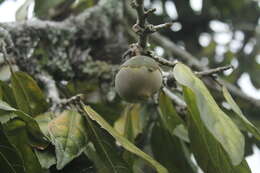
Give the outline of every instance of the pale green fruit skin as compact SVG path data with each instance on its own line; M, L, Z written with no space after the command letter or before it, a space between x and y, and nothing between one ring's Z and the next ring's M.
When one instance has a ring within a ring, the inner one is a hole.
M148 57L144 56L135 56L130 59L123 64L121 66L119 71L116 76L115 81L115 88L120 97L129 102L140 102L145 101L160 89L162 84L162 74L158 65L154 60Z

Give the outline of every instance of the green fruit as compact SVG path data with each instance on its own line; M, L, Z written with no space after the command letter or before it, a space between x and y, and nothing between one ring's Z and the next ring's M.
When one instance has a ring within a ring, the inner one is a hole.
M155 93L159 90L162 84L162 74L160 70L159 66L156 61L149 57L145 56L135 56L128 60L123 64L121 66L119 71L116 76L115 81L115 88L118 94L124 99L129 102L136 102L145 101Z

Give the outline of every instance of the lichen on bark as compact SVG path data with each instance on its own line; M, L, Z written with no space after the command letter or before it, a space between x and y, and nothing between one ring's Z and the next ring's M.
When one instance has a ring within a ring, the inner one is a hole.
M119 22L123 17L123 13L122 2L117 0L101 0L97 5L91 8L87 9L82 13L77 16L72 16L65 20L60 22L44 21L36 19L23 22L7 23L0 24L1 29L8 33L13 43L13 47L8 49L8 53L16 62L20 69L34 75L44 71L48 72L56 80L66 80L80 78L86 78L101 75L108 72L108 70L113 70L115 64L119 63L121 54L126 50L128 45L127 41L123 35L123 29ZM102 68L95 68L99 66Z

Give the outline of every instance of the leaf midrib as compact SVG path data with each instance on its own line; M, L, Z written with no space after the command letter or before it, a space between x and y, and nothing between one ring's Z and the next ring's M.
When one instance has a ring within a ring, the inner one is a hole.
M103 151L107 159L113 170L114 171L116 172L114 173L118 173L115 166L114 166L112 161L109 157L109 155L106 151L104 146L103 146L102 142L100 142L101 140L98 135L97 132L96 132L94 127L91 121L88 116L87 114L86 118L90 126L90 127L97 139L98 144L99 144Z

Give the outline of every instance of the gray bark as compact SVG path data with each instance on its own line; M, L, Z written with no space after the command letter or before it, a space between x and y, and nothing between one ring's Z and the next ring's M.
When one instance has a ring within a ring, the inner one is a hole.
M38 19L29 21L10 23L0 23L0 34L10 48L8 50L9 58L13 58L20 69L34 75L42 72L43 71L48 72L56 80L63 80L93 77L100 77L114 69L114 64L120 63L120 57L127 48L128 44L127 41L123 35L123 28L119 23L123 16L123 5L121 1L115 0L101 0L98 5L88 9L79 15L71 17L61 22L43 21Z

